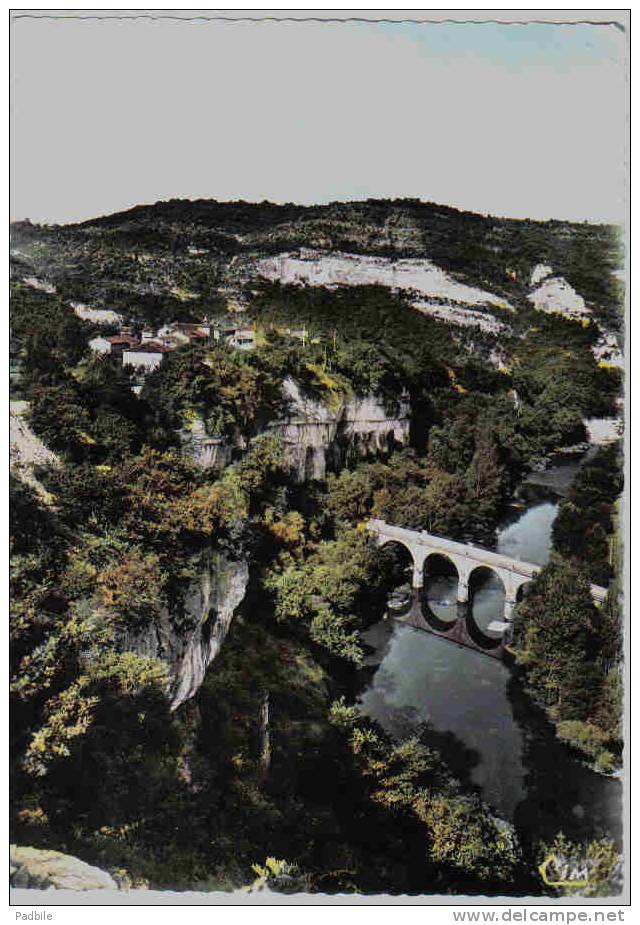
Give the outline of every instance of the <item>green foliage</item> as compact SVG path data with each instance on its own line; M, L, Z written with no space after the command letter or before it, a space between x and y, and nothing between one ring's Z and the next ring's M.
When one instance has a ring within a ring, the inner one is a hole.
M261 323L297 325L304 323L321 346L332 370L343 375L359 394L376 393L396 402L408 388L416 401L428 399L430 390L447 387L448 381L442 359L456 355L457 351L450 335L436 323L415 311L401 296L392 295L383 287L350 287L334 290L263 284L261 294L252 306L252 311Z
M70 384L47 386L38 386L33 389L31 396L30 423L33 429L51 449L64 452L78 457L87 456L96 442L91 433L91 418L87 409L83 406L75 389Z
M515 838L510 828L492 817L476 798L461 796L453 799L445 793L419 798L415 809L428 828L431 842L431 856L435 861L448 864L482 880L510 880L518 859Z
M327 477L326 508L336 522L356 523L371 515L412 529L424 529L452 537L463 537L472 533L482 539L495 523L507 490L507 477L499 461L494 439L488 431L481 431L476 439L472 435L468 466L461 464L451 472L439 467L433 459L441 459L437 449L430 449L427 457L420 457L410 449L394 453L386 463L371 463Z
M326 507L334 520L338 522L342 521L353 524L363 520L367 517L372 508L375 488L378 483L376 476L378 468L371 465L362 465L353 470L345 469L338 475L330 473L327 478Z
M614 531L614 507L623 487L621 447L616 445L599 448L595 457L586 463L577 474L559 508L558 514L553 525L553 546L565 557L577 559L587 568L592 581L606 587L613 573L611 535Z
M514 628L514 644L518 661L525 666L529 686L557 726L559 735L608 768L619 761L621 700L619 670L611 667L604 655L609 642L610 626L592 601L589 581L584 569L575 562L568 562L556 556L532 581L529 593L516 609Z
M69 756L73 741L86 733L93 720L92 712L99 700L94 696L83 696L83 682L78 681L59 693L47 703L46 724L35 732L24 759L24 768L31 776L45 776L51 763Z
M358 636L365 620L371 620L370 608L380 576L378 561L379 554L371 539L361 531L346 528L335 540L324 541L309 547L303 562L286 557L266 574L263 584L273 597L276 620L303 624L307 627L312 640L333 655L360 664L363 655Z
M162 577L159 557L153 554L145 555L133 547L122 559L109 563L97 576L96 583L103 605L106 609L115 613L117 619L126 626L134 629L148 624L158 617L165 602L162 593Z
M114 640L109 627L101 623L99 616L76 608L56 632L49 635L45 643L21 659L11 690L22 699L40 697L47 691L47 698L42 711L43 722L33 733L23 759L23 766L27 773L39 777L48 773L50 765L70 756L74 741L85 736L93 723L97 707L103 702L105 692L111 698L138 696L153 687L163 698L168 679L165 666L153 659L137 655L132 652L117 653L111 647Z
M610 739L610 734L594 723L577 720L563 720L558 723L556 727L557 734L560 739L567 742L597 761L597 769L603 773L615 771L618 762L615 755L606 749Z
M581 324L551 315L535 318L535 327L531 327L522 339L513 344L513 381L522 402L519 418L519 428L525 436L533 452L544 454L557 448L582 442L585 438L582 418L592 416L604 416L613 413L613 403L620 393L620 379L617 371L599 368L591 350L595 335L591 328L583 328Z
M33 488L11 472L9 483L9 505L11 548L12 556L22 556L31 557L31 567L34 573L42 573L56 566L64 557L64 549L66 542L59 523L52 511L45 507Z
M258 892L265 889L276 892L291 893L307 892L309 888L309 878L301 874L296 864L292 864L284 860L268 857L263 864L252 864L252 870L256 874L256 878L248 889L249 892Z
M220 436L249 435L254 434L285 409L280 387L281 380L260 357L248 352L236 351L223 345L207 348L192 346L174 352L166 356L162 364L146 380L142 395L151 407L157 427L169 432L180 427L189 426L189 416L195 414L203 420L207 433Z
M355 709L338 702L332 706L331 721L347 736L350 750L364 780L370 801L394 812L405 813L417 820L423 833L425 854L434 862L447 865L469 880L484 881L494 884L511 879L518 864L518 847L510 827L498 825L479 800L459 793L452 782L444 783L439 759L415 738L393 746L380 731L361 718Z
M29 416L30 424L46 445L73 461L110 462L139 447L141 439L142 411L140 404L131 392L129 379L107 358L96 358L86 362L74 376L66 375L54 384L35 384L29 392L30 404Z
M29 387L36 384L52 384L59 380L62 370L76 364L87 350L87 342L93 330L92 326L80 320L69 306L57 296L35 290L23 283L12 283L10 288L11 322L11 331L14 347L21 359L21 375L24 386Z

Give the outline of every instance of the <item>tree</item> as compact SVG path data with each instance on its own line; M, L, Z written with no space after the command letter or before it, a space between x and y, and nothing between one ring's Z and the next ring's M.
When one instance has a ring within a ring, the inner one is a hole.
M618 444L599 449L595 457L584 465L577 474L559 508L552 532L554 547L565 557L577 559L587 567L592 581L606 586L613 573L611 551L614 531L615 504L623 486L621 449Z
M621 704L618 673L603 656L606 651L610 626L595 606L591 597L589 579L583 567L555 556L535 578L526 597L516 608L514 626L514 646L517 660L526 668L528 684L557 726L558 734L599 762L601 770L611 770L617 763L620 752L619 723Z
M300 561L287 557L267 572L264 581L265 587L273 596L276 618L281 621L300 622L307 627L311 639L335 656L359 664L363 655L357 632L372 617L371 606L382 583L382 570L379 563L379 552L365 532L352 529L343 529L335 540L321 542L311 546L305 559Z
M331 721L345 736L371 802L394 814L403 815L417 822L422 833L425 858L454 871L463 882L497 884L511 881L520 860L517 840L512 829L491 816L480 800L460 793L453 782L447 779L439 756L414 738L393 745L378 728L340 701L332 704Z
M157 619L166 603L163 592L163 579L158 556L153 554L144 554L140 549L132 548L122 559L112 562L100 571L96 579L102 605L114 614L116 620L127 628L138 629Z
M81 460L89 457L96 442L91 434L92 422L88 411L82 404L76 389L67 384L37 386L32 389L29 417L31 426L49 448L69 455L75 459Z

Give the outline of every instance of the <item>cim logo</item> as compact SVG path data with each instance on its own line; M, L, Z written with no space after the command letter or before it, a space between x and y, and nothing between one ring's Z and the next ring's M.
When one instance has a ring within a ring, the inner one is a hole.
M560 858L553 853L538 868L545 884L549 886L558 887L580 888L588 886L590 882L588 878L588 869L586 865L572 869L570 860L564 858Z

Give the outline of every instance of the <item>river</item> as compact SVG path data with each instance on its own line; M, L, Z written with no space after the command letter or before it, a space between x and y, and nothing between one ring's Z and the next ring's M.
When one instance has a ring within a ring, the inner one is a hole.
M440 748L453 772L465 784L477 790L499 815L513 822L524 837L550 839L561 830L571 838L589 838L606 834L621 842L621 786L619 780L596 774L569 748L556 740L553 727L524 691L520 677L506 663L388 618L372 626L363 636L371 651L363 669L363 685L357 702L364 713L379 722L394 739L417 733ZM560 496L570 483L581 461L571 459L529 477L519 490L519 503L497 530L496 550L542 566L548 560L551 548L551 531ZM454 619L457 579L442 568L425 578L424 604L441 620ZM472 613L477 625L489 635L489 622L502 619L503 589L488 573L473 587Z

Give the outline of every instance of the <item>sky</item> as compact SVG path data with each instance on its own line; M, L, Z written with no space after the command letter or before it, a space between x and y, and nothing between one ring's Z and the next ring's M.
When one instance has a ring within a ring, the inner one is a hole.
M11 29L11 218L64 224L164 199L182 198L313 203L370 198L412 197L494 215L617 223L626 219L627 102L626 35L614 25L256 22L44 19L14 18Z

